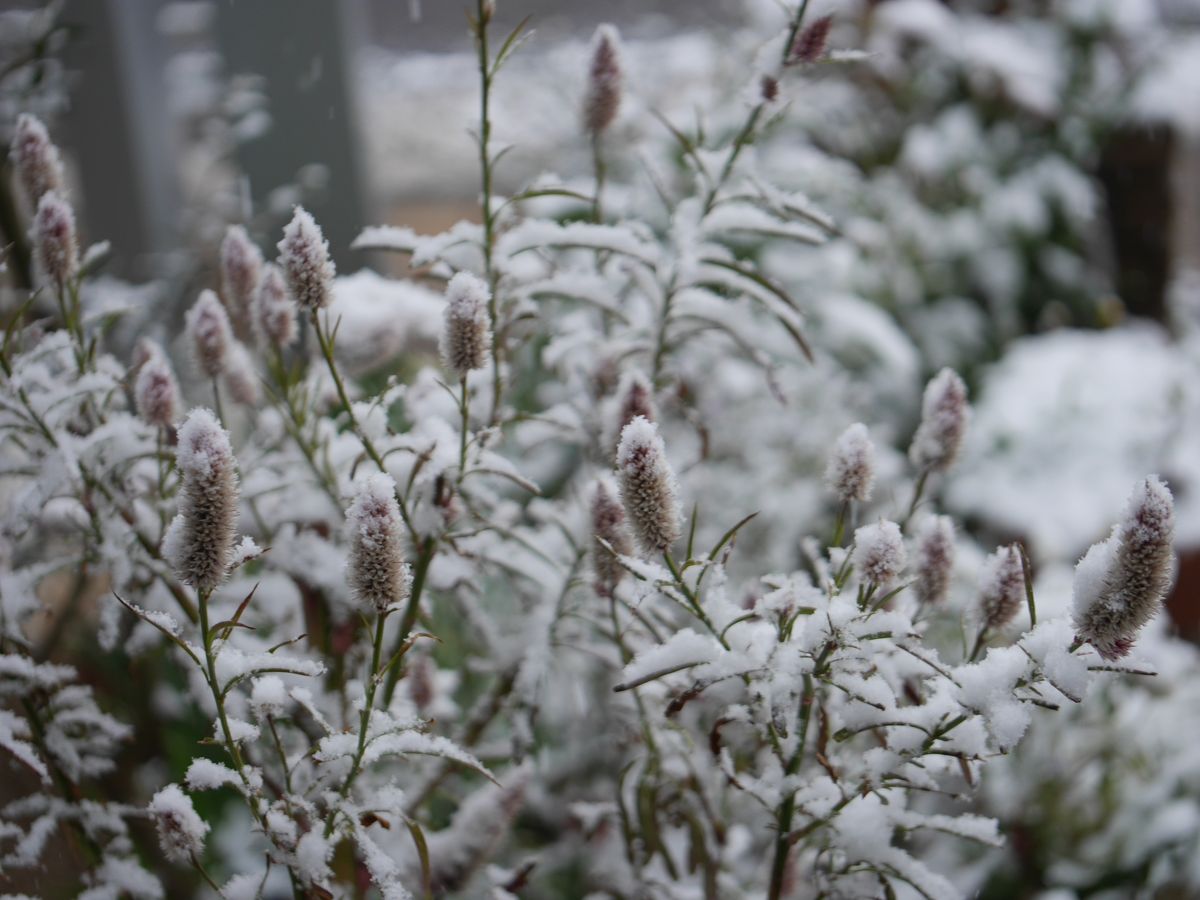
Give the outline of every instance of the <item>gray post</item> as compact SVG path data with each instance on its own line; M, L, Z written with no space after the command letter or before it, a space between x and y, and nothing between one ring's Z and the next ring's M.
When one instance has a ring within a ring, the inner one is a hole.
M316 196L304 201L322 228L341 270L357 269L363 258L348 251L349 244L372 218L366 206L358 138L353 55L362 32L363 11L360 3L323 0L253 0L249 2L220 1L215 29L228 74L253 73L262 77L272 126L267 134L240 147L238 160L247 177L256 211L261 211L273 190L294 181L299 170L313 163L325 166L329 180Z

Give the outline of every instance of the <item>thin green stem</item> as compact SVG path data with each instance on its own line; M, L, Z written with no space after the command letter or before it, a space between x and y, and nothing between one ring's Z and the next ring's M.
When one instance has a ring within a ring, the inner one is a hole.
M597 224L601 223L603 219L602 197L606 178L606 167L603 153L602 136L601 132L593 132L591 136L591 146L595 185L592 214L593 221Z
M913 497L907 512L900 524L902 529L906 526L914 514L924 494L931 471L929 468L923 468L919 475L915 485Z
M785 768L785 774L789 776L796 774L802 764L807 744L807 733L815 698L817 679L835 646L831 642L826 644L814 662L813 672L804 676L797 728L797 745ZM788 839L795 810L795 791L789 791L777 812L777 831L768 896L769 900L779 900L782 892L788 854L791 843Z
M219 387L219 380L215 375L212 379L212 385L215 411L219 422L223 425L227 422L223 410Z
M361 769L367 745L371 714L374 708L375 696L378 688L387 612L377 613L372 650L372 657L369 677L366 682L364 704L361 714L357 749L350 769L340 789L340 797L345 798L348 794ZM332 833L335 823L335 817L330 815L325 828L325 836L329 837Z
M492 208L493 162L490 152L491 127L490 112L490 98L493 74L490 57L488 34L491 13L486 0L477 0L477 10L474 22L480 81L480 127L478 139L481 171L481 213L484 231L484 274L490 289L488 308L492 339L493 376L492 407L489 423L494 424L499 420L502 394L502 376L501 372L503 341L499 319L499 306L497 296L498 280L493 261L495 242L495 218Z
M464 371L461 377L461 392L459 402L461 421L460 440L459 468L457 480L460 484L466 472L468 439L470 427L469 418L469 400L467 375Z
M351 428L363 446L364 450L381 472L388 473L382 457L358 420L334 356L334 348L331 338L326 334L317 311L313 310L311 314L311 320L320 348L340 401L347 414ZM412 522L404 496L397 487L395 494L401 515L414 545L419 545L420 537Z
M417 560L414 566L414 575L409 597L394 644L393 653L389 656L389 660L399 652L415 625L420 606L420 600L428 572L436 547L434 539L429 536L420 547ZM400 665L392 665L387 673L384 690L383 701L385 708L390 704L399 678Z

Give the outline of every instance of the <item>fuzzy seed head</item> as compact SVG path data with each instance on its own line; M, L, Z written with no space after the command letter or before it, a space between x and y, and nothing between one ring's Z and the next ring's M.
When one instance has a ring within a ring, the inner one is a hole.
M250 239L242 226L233 225L228 227L220 248L220 271L223 296L230 309L244 322L252 302L256 294L263 267L263 254Z
M206 289L202 291L196 302L187 313L185 325L195 364L202 375L215 379L224 371L233 341L232 327L227 312L214 292Z
M179 417L181 408L181 397L178 383L168 361L163 353L157 349L152 352L141 366L136 379L134 393L135 405L139 416L147 423L158 428L168 428L176 422Z
M916 553L916 577L914 585L915 594L920 604L941 604L947 599L955 554L955 529L953 520L946 516L937 516L928 520L922 527L918 535Z
M989 629L1002 628L1014 619L1025 599L1026 591L1023 561L1016 545L1010 545L998 549L986 558L981 569L979 580L980 599L979 606L982 624Z
M598 480L593 490L591 504L592 530L593 534L592 561L595 592L602 597L612 596L612 592L625 575L625 570L613 555L633 556L634 552L633 542L626 519L625 512L613 489L606 480ZM601 541L607 542L608 547L604 546Z
M899 526L894 521L882 520L856 529L852 561L864 581L877 587L884 587L891 583L904 568L906 561L906 553Z
M486 365L492 337L489 323L488 308L491 292L481 279L467 272L459 272L451 278L447 286L445 317L440 348L444 365L463 379L469 371L480 369Z
M641 372L633 371L623 376L617 390L618 403L613 420L612 436L610 445L614 454L623 429L634 419L640 416L651 422L656 422L658 417L651 384Z
M252 357L244 344L234 338L230 343L225 359L225 365L222 373L224 384L234 401L244 406L253 407L257 406L260 400L259 380Z
M380 614L405 602L409 596L410 578L403 551L404 524L395 495L395 483L389 476L379 473L365 479L346 515L350 549L347 567L347 580L356 597L365 608L373 608Z
M65 190L62 165L58 149L50 139L45 125L35 116L22 113L18 118L10 152L10 159L17 177L32 207L36 208L44 195L51 192L64 196Z
M1079 638L1089 643L1106 659L1113 660L1125 656L1133 646L1138 632L1158 611L1170 587L1173 553L1174 507L1170 489L1156 476L1151 476L1140 483L1132 493L1123 517L1107 540L1093 546L1077 566L1074 587L1074 622Z
M148 809L155 821L160 846L165 856L173 862L187 864L203 853L205 838L211 827L197 815L190 798L176 784L171 784L156 793L151 800Z
M645 555L664 554L679 539L681 528L675 476L666 458L665 447L656 424L638 415L622 431L617 453L617 463L621 500L640 548Z
M228 434L210 410L199 408L192 410L179 430L176 452L177 463L182 479L179 497L179 510L164 539L163 554L172 563L180 580L202 591L210 591L223 581L232 563L238 499L238 479L235 460Z
M285 349L295 341L297 335L296 306L289 296L283 274L276 265L266 265L251 306L251 317L253 329L260 347Z
M31 230L31 237L35 259L42 273L51 284L61 286L75 276L79 267L78 247L74 212L70 204L55 192L46 192L39 199Z
M301 207L296 206L291 222L284 228L283 239L277 244L280 255L278 262L283 270L289 290L296 303L303 309L311 311L323 308L330 302L335 268L329 254L328 243L324 238L321 230L311 215Z
M615 119L619 109L621 98L622 72L619 35L612 25L601 25L597 30L594 37L587 93L584 105L584 129L593 136L598 135L607 129Z
M760 82L760 95L762 100L766 103L772 103L778 98L780 90L779 80L775 77L771 75L763 75Z
M949 368L944 368L927 384L923 398L922 419L909 450L910 461L921 471L944 471L953 465L963 442L970 416L966 387L959 375Z
M788 56L788 64L808 64L816 62L825 56L832 23L832 16L824 16L814 21L799 32Z
M861 423L855 423L847 428L839 438L829 459L825 475L827 485L841 502L864 502L870 499L875 477L875 449L866 426Z

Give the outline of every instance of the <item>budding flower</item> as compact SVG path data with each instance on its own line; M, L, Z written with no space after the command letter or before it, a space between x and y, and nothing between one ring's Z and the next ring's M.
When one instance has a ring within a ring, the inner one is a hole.
M607 129L615 119L620 106L622 74L619 35L612 25L602 25L597 28L593 41L592 58L587 93L584 105L584 125L587 132L595 137Z
M653 387L641 372L634 371L626 374L622 379L617 390L618 404L613 420L614 425L610 447L614 453L624 427L634 419L640 416L651 422L657 422L658 416L653 397Z
M954 562L955 546L955 531L953 520L946 516L936 516L926 522L918 535L916 554L916 576L913 590L920 604L939 604L946 600Z
M301 308L311 311L326 307L330 301L335 267L329 256L328 244L313 217L301 207L296 206L293 218L285 228L282 239L277 245L280 252L279 263L284 272L288 286L294 300Z
M1155 615L1170 586L1174 519L1173 499L1170 490L1157 476L1151 476L1139 484L1129 499L1124 516L1106 541L1093 545L1077 566L1074 584L1074 622L1079 639L1090 643L1105 659L1112 660L1125 656L1132 648L1138 631Z
M31 230L34 256L42 272L51 283L60 287L76 275L79 264L75 219L72 207L56 193L49 192L42 195L38 203Z
M665 447L656 424L638 415L622 431L617 453L617 464L621 499L641 550L648 555L666 553L680 536L680 516L677 506L675 476L666 458Z
M899 526L894 522L882 520L856 529L852 561L864 581L876 587L885 587L902 571L906 563L906 553Z
M467 272L459 272L451 278L447 286L445 318L440 347L444 364L463 380L469 371L483 368L486 364L491 341L488 312L490 293L488 287L481 279Z
M839 438L829 458L825 475L826 483L838 499L844 503L853 501L862 502L869 500L874 482L875 447L870 439L867 427L861 423L855 423L848 427Z
M234 225L228 227L220 248L220 270L222 289L225 301L241 322L244 322L256 293L263 266L262 253L250 239L242 226Z
M962 444L970 415L965 384L954 370L945 367L927 385L923 396L922 419L909 450L909 458L920 471L944 471L952 465Z
M164 354L155 348L143 362L137 376L134 391L135 406L140 417L147 423L159 428L168 428L178 419L180 412L180 390L174 374Z
M1007 625L1017 614L1025 598L1025 579L1023 561L1015 544L998 549L986 558L981 569L979 581L980 599L980 614L984 628L997 629Z
M172 564L181 580L201 591L210 591L223 581L233 558L234 533L237 516L238 482L235 462L228 434L209 410L198 408L193 410L179 430L176 457L182 480L179 496L179 511L168 530L163 546L164 555Z
M258 405L260 398L259 382L252 358L244 344L234 338L229 345L222 374L224 383L234 401L245 406L253 407Z
M61 195L65 194L62 166L58 149L52 142L43 123L33 115L21 114L18 118L10 152L10 159L17 177L32 207L36 208L44 195L51 192Z
M190 798L175 784L170 784L156 793L151 800L148 809L155 821L161 850L170 861L188 864L203 853L205 838L211 827L197 815Z
M403 552L403 521L395 495L395 484L390 476L380 473L366 478L346 515L350 545L347 580L357 598L363 605L372 607L381 614L407 600L410 588L410 579Z
M594 576L594 588L600 597L609 597L626 572L614 555L632 556L634 552L633 543L626 520L625 512L608 483L602 480L596 483L592 494L591 511L593 540L592 553L592 564ZM600 541L606 542L608 547L603 546Z
M216 378L225 368L233 338L231 325L226 311L213 291L206 289L201 292L197 300L186 315L185 327L191 345L194 360L201 373L209 378Z
M272 346L282 350L293 343L297 332L295 304L288 295L282 272L276 265L266 265L251 307L252 325L260 346L264 348Z
M815 62L823 58L826 52L832 21L832 16L823 16L804 28L797 36L788 55L787 64L807 64Z

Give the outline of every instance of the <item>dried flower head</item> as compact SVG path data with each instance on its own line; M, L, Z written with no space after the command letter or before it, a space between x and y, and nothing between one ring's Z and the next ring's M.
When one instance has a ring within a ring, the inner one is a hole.
M1173 550L1174 509L1171 492L1157 476L1151 476L1140 483L1132 493L1123 517L1107 540L1092 546L1077 566L1074 584L1074 621L1079 639L1089 643L1107 660L1124 657L1132 647L1138 632L1157 612L1170 586Z
M149 803L148 809L155 822L160 846L165 856L175 863L190 863L194 857L198 857L203 853L205 839L211 827L197 815L189 797L175 784L170 784L156 793Z
M216 378L224 371L233 339L232 329L227 312L214 292L207 289L201 292L197 300L186 315L186 330L192 350L193 358L201 374L209 378Z
M906 553L899 526L894 521L882 520L859 528L855 532L852 561L864 581L877 587L885 587L902 571L906 563Z
M875 477L875 449L866 426L860 422L848 427L839 438L829 458L825 476L827 485L839 500L846 504L852 501L863 502L870 499Z
M156 348L142 364L137 376L134 392L135 406L140 417L149 424L159 428L168 428L180 417L181 397L177 380L165 355Z
M297 336L296 305L289 296L282 272L277 266L268 263L265 267L251 306L251 317L253 329L260 346L284 349L293 343Z
M242 405L252 407L257 406L260 400L259 380L252 357L244 344L234 338L230 343L225 358L225 364L222 373L224 383L233 400Z
M675 476L666 458L665 447L656 424L639 415L623 428L618 448L617 461L621 500L642 552L648 555L666 553L679 537L681 528L676 496Z
M77 274L79 263L75 218L72 206L53 191L42 195L38 203L31 230L31 236L34 256L41 271L51 284L62 286Z
M612 436L610 444L611 450L615 453L623 429L634 419L640 416L651 422L655 422L659 419L653 397L653 389L647 378L639 371L630 371L623 376L617 389L617 404L613 418Z
M280 255L278 262L284 272L288 287L294 300L301 308L311 311L326 307L330 301L335 268L329 254L328 243L324 238L321 230L311 215L301 207L297 206L292 219L284 229L283 238L277 245Z
M766 103L772 103L778 98L780 87L778 78L771 75L763 75L760 82L760 97Z
M237 517L238 483L236 464L228 434L208 408L193 409L179 430L176 452L177 463L182 479L179 495L179 511L164 539L163 554L172 564L181 580L201 591L210 591L224 580L233 558L234 535Z
M404 525L395 495L395 483L389 476L379 473L365 479L346 515L350 545L347 580L360 603L381 613L406 601L409 595L409 572L404 560L403 545Z
M965 384L954 370L945 367L927 385L923 396L922 418L909 450L910 460L920 471L944 471L952 465L962 445L970 415Z
M917 600L923 604L938 604L946 601L954 563L955 545L955 529L953 520L946 516L936 516L927 520L920 529L917 539L914 590Z
M65 196L63 172L59 151L50 139L45 125L34 115L22 114L18 117L10 152L10 157L17 179L22 186L31 206L36 208L44 195L51 192Z
M459 272L450 279L445 294L447 303L440 347L444 365L463 379L469 371L482 368L486 365L491 341L488 311L490 296L489 288L481 279L467 272Z
M595 591L600 597L608 597L625 575L625 570L613 555L633 556L634 551L633 542L622 505L607 480L598 480L594 487L591 500L591 511L593 542L591 549Z
M832 22L832 17L827 15L817 19L800 31L796 38L788 55L788 64L809 64L817 61L824 57L827 49Z
M983 626L989 629L1001 628L1013 620L1025 599L1025 578L1022 557L1015 544L999 548L985 559L980 572L979 581L980 598L979 603L980 616Z
M225 302L241 323L245 321L249 313L250 306L256 294L263 267L263 257L261 251L249 238L244 228L238 225L231 225L227 229L220 248L220 271L222 290Z
M601 25L596 30L592 46L592 55L587 92L584 107L584 125L587 132L593 135L598 135L607 129L615 119L620 106L622 73L619 36L617 31L612 25Z

